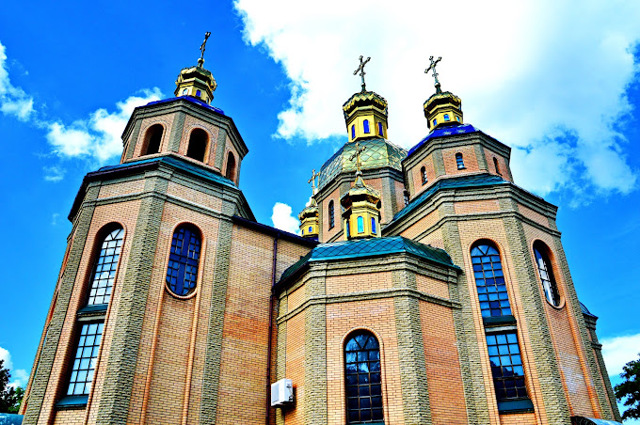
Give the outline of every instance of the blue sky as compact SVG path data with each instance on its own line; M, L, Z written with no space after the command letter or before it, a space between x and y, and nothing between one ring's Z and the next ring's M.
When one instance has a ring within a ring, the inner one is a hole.
M23 383L33 360L71 226L66 218L84 174L103 165L117 163L121 147L119 136L133 107L155 98L172 96L179 69L196 64L204 31L211 31L205 58L219 85L213 103L233 118L250 150L242 165L240 184L259 222L286 228L296 227L293 218L310 197L309 176L346 140L341 104L359 88L359 78L353 76L359 54L373 57L367 68L367 86L389 100L389 139L409 149L428 133L420 106L433 90L433 82L423 73L430 55L443 56L439 69L442 86L462 97L465 120L512 147L512 168L517 183L559 206L558 223L579 297L600 318L598 325L612 375L640 351L639 293L640 207L638 192L640 169L640 75L640 4L636 1L583 1L458 2L455 11L442 2L355 2L324 1L302 9L299 2L241 0L211 2L195 1L182 10L173 2L30 2L28 15L20 3L8 2L0 16L0 138L4 152L0 158L3 228L8 242L1 246L0 265L4 273L0 303L0 357L9 358L16 378Z

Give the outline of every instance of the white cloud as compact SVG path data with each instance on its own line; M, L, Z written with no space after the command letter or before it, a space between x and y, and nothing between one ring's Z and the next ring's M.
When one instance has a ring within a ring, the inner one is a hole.
M64 177L66 170L59 166L43 166L44 176L44 180L52 182L58 182L64 179Z
M542 195L561 189L571 189L578 193L588 188L597 193L615 192L628 193L636 187L638 171L630 168L625 155L627 144L624 135L624 120L633 108L624 94L628 86L638 75L638 65L633 62L633 49L640 39L640 2L629 0L570 1L532 0L517 2L498 0L483 2L464 0L455 3L369 0L349 2L330 0L302 8L292 0L235 0L235 6L242 16L246 42L264 46L275 61L280 62L291 81L291 97L288 106L279 114L280 124L276 135L286 139L299 137L309 142L345 134L340 106L359 87L359 78L352 75L360 54L373 57L367 68L367 88L376 91L389 101L390 140L405 147L414 146L428 131L422 112L422 103L433 91L433 81L423 73L429 55L444 56L438 67L443 88L462 96L466 121L476 124L489 134L514 147L512 165L518 182Z
M9 75L6 64L7 58L5 51L5 46L0 43L0 111L6 115L13 115L17 118L23 121L27 120L33 111L33 98L25 93L21 88L13 86L9 79Z
M636 334L634 335L622 336L604 339L600 341L603 347L602 351L605 362L607 366L607 370L610 376L619 375L622 371L625 364L633 360L637 360L640 353L640 334Z
M10 370L11 378L8 386L15 387L20 386L24 388L26 386L29 376L29 374L23 369L11 370L13 367L13 365L10 352L2 347L0 347L0 360L4 360L3 367Z
M116 104L116 112L110 112L103 108L97 110L91 114L87 120L80 120L68 125L58 122L49 123L47 138L53 149L54 153L63 158L82 157L96 159L100 164L122 153L122 144L121 135L135 107L160 99L162 94L158 88L150 90L142 90L142 96L131 96L125 100Z
M292 215L292 208L288 205L277 201L273 207L273 212L271 218L274 227L278 228L278 229L297 234L299 230L299 220Z

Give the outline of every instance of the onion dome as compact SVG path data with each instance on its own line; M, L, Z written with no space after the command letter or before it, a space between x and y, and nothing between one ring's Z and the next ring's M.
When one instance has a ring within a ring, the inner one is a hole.
M367 148L360 154L361 170L371 170L389 167L402 172L402 161L407 155L406 150L382 138L378 137L359 141L360 146ZM356 165L349 159L355 151L355 143L348 142L344 145L330 158L326 161L320 170L318 188L321 189L331 182L339 175L343 173L352 173L356 171Z
M387 137L388 121L388 105L386 100L375 92L363 90L350 97L343 105L343 111L350 143L363 140L370 138Z
M204 54L207 40L212 33L206 32L204 41L200 47L201 54L197 66L182 69L176 81L177 88L174 92L174 96L189 96L197 98L208 104L213 100L213 92L217 89L217 84L211 72L203 67L204 61Z
M429 129L432 130L438 127L454 124L463 124L463 113L461 107L461 99L457 96L450 92L441 92L438 85L437 92L430 97L423 105L424 110L424 114L428 122Z
M344 227L346 240L376 237L380 237L379 221L380 217L381 197L379 192L371 187L365 184L362 177L362 173L358 170L356 174L356 179L352 188L342 196L340 202L344 209L342 216L345 223Z
M303 237L311 239L316 240L318 239L319 231L319 213L317 204L315 198L312 197L309 205L302 210L298 216L301 223L300 228L302 238Z

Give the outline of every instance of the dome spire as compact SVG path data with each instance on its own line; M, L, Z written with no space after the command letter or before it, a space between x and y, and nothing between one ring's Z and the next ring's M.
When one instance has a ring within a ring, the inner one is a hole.
M308 182L312 184L312 195L308 206L303 209L298 216L301 223L300 228L301 236L307 238L314 240L318 240L319 230L319 215L317 203L315 199L315 196L317 192L316 179L320 174L313 169L311 177Z
M429 130L434 130L436 127L454 125L463 123L463 115L461 107L461 99L452 93L447 91L443 92L438 78L438 74L436 70L436 65L441 61L442 57L438 57L435 61L433 56L429 56L430 66L424 71L427 75L432 70L435 81L436 92L423 104L424 114L427 119Z
M174 92L175 96L188 96L196 98L210 105L213 98L213 92L217 89L217 84L211 72L207 70L203 67L204 61L204 54L207 41L212 33L206 31L204 40L200 47L200 56L197 62L198 65L182 69L176 81L177 88Z
M365 75L364 67L370 61L371 57L365 58L360 54L358 67L352 74L361 76L361 91L354 94L343 104L343 111L348 133L350 143L362 140L376 138L386 138L388 125L387 123L388 111L388 106L386 100L375 92L366 90Z
M367 148L360 146L359 142L355 142L355 152L349 158L350 161L356 160L356 176L354 184L349 191L342 196L340 201L345 210L342 215L344 222L344 235L346 240L358 239L376 237L380 237L380 231L379 227L381 202L380 201L380 193L371 187L365 184L362 176L360 158L360 154Z
M358 67L354 72L353 74L354 76L358 74L358 72L360 72L361 80L361 91L364 92L366 91L366 85L364 76L365 76L364 68L366 64L370 61L371 57L367 57L367 59L363 61L363 55L360 55L359 59L360 63Z

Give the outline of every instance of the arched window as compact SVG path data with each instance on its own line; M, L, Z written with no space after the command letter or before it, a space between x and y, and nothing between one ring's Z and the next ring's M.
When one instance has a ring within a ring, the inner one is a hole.
M560 303L560 298L548 257L548 249L546 245L539 241L536 241L533 246L538 272L545 295L548 302L557 307Z
M118 227L109 232L102 242L99 254L93 267L90 291L87 305L97 305L109 303L120 255L123 239L124 231L122 227Z
M363 233L364 231L364 220L362 216L358 216L357 219L357 229L358 233Z
M496 173L499 175L501 175L500 168L499 170L499 165L498 161L496 157L493 157L493 161Z
M372 423L381 423L383 419L383 409L381 389L381 369L379 344L374 335L367 331L356 331L347 341L345 345L345 353L347 409L347 423L351 424Z
M369 122L366 118L363 122L363 130L365 134L369 134L370 133L370 129Z
M229 151L228 155L226 167L225 177L233 181L235 181L236 169L236 161L234 156L231 151L230 153Z
M449 114L444 114L444 121L450 121L450 117Z
M328 205L328 211L329 225L329 229L333 228L335 224L334 207L334 202L335 201L331 200Z
M465 167L462 153L456 153L455 157L456 159L457 169L464 169L467 167Z
M433 121L433 125L436 126L437 124L437 119L434 119Z
M378 122L377 124L378 130L378 135L383 136L383 127L382 122Z
M406 190L404 190L403 193L404 199L404 203L406 207L409 204L410 200L410 196L408 191Z
M511 310L499 253L493 244L485 240L474 245L471 250L471 257L481 311L483 317L492 317L508 315L512 314Z
M167 271L166 280L170 290L175 294L179 296L183 296L187 295L194 290L196 286L201 243L199 231L195 227L188 225L181 225L174 231L170 253L169 262Z
M421 167L420 171L422 183L423 185L427 183L428 181L426 169L423 165L423 167Z
M376 226L376 222L375 217L371 217L371 230L373 234L377 233Z
M196 160L204 162L207 149L208 145L208 134L204 130L200 129L194 129L190 135L188 147L186 156Z
M351 127L351 138L354 139L355 137L355 127L353 124Z
M159 152L164 129L161 124L154 124L146 131L143 147L142 155L149 155L154 154Z

